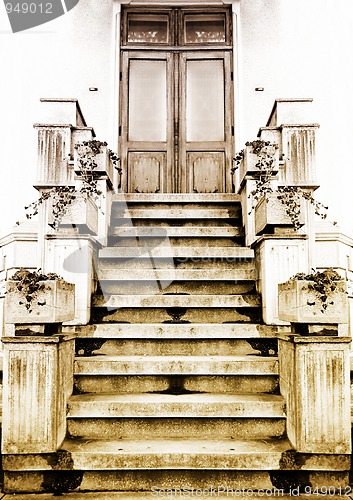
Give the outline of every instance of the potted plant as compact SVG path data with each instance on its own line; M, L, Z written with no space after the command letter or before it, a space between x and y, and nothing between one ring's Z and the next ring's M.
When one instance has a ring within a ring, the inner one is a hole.
M278 145L270 142L271 141L256 140L246 143L246 147L238 153L236 155L234 159L234 165L231 173L234 174L235 170L239 168L240 174L240 182L242 182L247 175L256 176L266 172L271 172L271 175L276 175L278 171L279 159L279 149Z
M104 173L104 151L108 151L109 157L109 162L114 168L118 170L118 175L121 176L121 169L119 163L119 159L115 153L106 149L107 143L99 141L94 140L81 142L75 146L77 152L76 171L78 178L78 184L75 186L56 186L42 191L38 200L25 207L26 212L26 217L29 219L38 214L39 206L49 200L49 208L48 223L56 230L61 226L73 226L78 227L81 232L84 231L93 234L97 234L98 230L98 210L97 203L99 204L103 193L99 188L98 181Z
M105 178L109 181L111 186L112 186L114 175L114 169L118 170L118 174L121 175L120 160L114 152L107 147L107 143L97 140L91 140L78 143L74 147L74 168L75 172L79 177L86 173L89 173L96 177Z
M322 324L342 324L348 322L348 307L347 284L337 272L331 268L326 270L314 272L310 274L299 273L284 283L278 284L278 297L279 319L293 323Z
M20 324L36 324L59 323L72 320L75 315L75 285L68 283L54 273L43 274L39 271L31 271L21 268L12 277L6 284L5 307L5 319L6 323Z
M240 167L240 176L242 180L246 175L251 174L255 181L255 186L248 197L252 199L252 206L249 215L255 210L255 231L257 236L267 231L273 232L273 228L278 226L291 227L297 230L304 225L304 202L307 201L315 207L315 213L323 219L327 217L328 208L313 197L312 193L298 186L274 186L274 182L277 178L278 168L278 145L265 141L257 140L246 143L246 148L238 153L234 159L235 163L231 173Z

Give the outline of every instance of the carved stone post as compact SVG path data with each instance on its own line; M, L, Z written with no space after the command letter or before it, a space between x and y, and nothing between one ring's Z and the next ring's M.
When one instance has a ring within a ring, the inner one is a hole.
M3 371L4 383L2 433L2 454L48 453L55 452L60 446L66 436L66 413L67 401L72 393L73 386L74 342L73 335L47 337L41 336L11 337L6 337L2 339L4 346L4 367Z
M350 377L349 356L351 339L347 337L330 337L312 336L280 335L279 342L280 388L286 402L287 414L287 435L296 452L308 454L314 453L321 454L351 454L350 389Z

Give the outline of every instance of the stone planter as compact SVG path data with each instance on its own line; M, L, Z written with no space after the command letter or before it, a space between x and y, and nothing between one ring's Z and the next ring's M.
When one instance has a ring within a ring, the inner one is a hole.
M278 295L279 319L293 323L322 324L343 324L348 322L348 298L346 292L346 281L337 281L337 289L331 292L327 300L327 308L323 309L323 304L314 291L309 289L310 281L302 280L290 280L285 283L278 284Z
M95 155L94 161L98 165L91 171L98 177L107 179L112 185L114 178L114 168L113 164L110 159L108 146L101 146L101 153ZM77 150L75 148L74 153L74 170L79 177L82 172L79 160L80 156Z
M258 202L255 208L255 231L256 235L262 234L267 230L271 230L275 227L289 227L293 226L293 222L287 212L287 205L283 204L278 198L276 193L272 193L261 198ZM304 225L305 222L303 206L300 213L300 224Z
M76 193L76 199L71 204L67 206L58 227L73 226L79 227L80 233L87 233L96 235L98 232L98 208L95 202L92 198L80 193ZM54 227L54 219L49 208L49 219L48 224Z
M44 289L39 291L30 303L30 309L26 308L27 301L22 292L18 291L16 286L18 282L14 281L8 281L6 285L5 308L5 319L6 323L19 324L36 324L59 323L70 321L75 317L75 286L62 280L48 280L39 282L44 285Z
M252 146L246 146L244 150L244 157L239 166L240 170L240 182L242 183L246 176L256 177L263 171L257 165L260 159L258 155L252 152L253 148ZM274 162L271 170L274 176L278 173L279 165L279 150L274 148L273 146L268 146L263 149L271 154L274 150Z

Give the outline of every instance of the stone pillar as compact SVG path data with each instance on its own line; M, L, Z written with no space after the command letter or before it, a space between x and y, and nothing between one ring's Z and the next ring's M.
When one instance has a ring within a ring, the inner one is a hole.
M300 453L313 454L351 454L350 389L350 377L349 356L351 339L347 337L331 337L288 335L280 335L279 341L280 386L281 394L285 397L287 412L287 436L295 450Z
M258 290L262 296L263 320L266 324L289 324L278 319L278 284L286 281L292 276L299 272L309 272L307 257L307 245L308 241L306 235L297 234L292 231L291 233L279 235L264 235L259 238L254 245L257 270Z
M2 341L4 346L4 364L3 375L4 379L2 433L2 454L51 453L56 451L61 446L66 434L66 413L67 401L73 391L74 337L69 335L48 337L38 336L14 337L4 337Z

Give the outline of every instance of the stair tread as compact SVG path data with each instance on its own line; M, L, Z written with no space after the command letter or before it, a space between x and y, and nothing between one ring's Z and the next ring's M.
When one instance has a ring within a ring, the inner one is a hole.
M264 394L222 394L200 393L181 394L179 395L160 393L137 393L127 394L80 394L71 396L68 403L87 402L93 403L112 402L124 403L131 402L144 402L147 404L154 404L158 401L172 404L181 402L186 403L198 402L214 404L219 402L230 403L245 403L249 402L262 403L284 403L284 399L282 395Z
M63 332L75 332L78 337L99 338L118 338L169 339L211 339L264 338L276 338L279 333L291 333L291 327L287 326L265 325L253 323L227 323L223 324L211 323L198 324L192 323L188 324L176 323L172 324L154 323L149 324L127 323L98 323L90 325L81 325L73 327L63 326Z
M98 307L126 307L130 308L135 307L186 307L202 308L245 307L260 307L261 302L259 294L219 295L129 295L111 294L106 296L95 296L93 300L93 306Z
M157 281L155 280L172 282L173 281L187 281L191 280L204 281L232 281L237 280L241 281L256 280L256 269L236 269L232 268L228 269L173 269L160 269L156 270L142 269L128 269L110 269L98 271L98 279L102 281L114 280L115 281Z
M241 203L241 196L233 193L202 193L198 194L192 193L164 193L160 194L150 193L117 193L112 196L112 203L123 202L127 202L132 203L136 202L140 203L142 202L173 203L171 202L198 203L208 202L217 203L222 203L226 202L233 203Z
M143 245L134 247L107 247L100 250L99 255L100 258L112 258L137 257L141 258L160 257L199 257L216 258L229 257L250 259L254 258L254 250L246 247L236 247L226 246L222 247L184 246L173 246L169 244L164 246L160 245L153 247L147 245Z
M111 235L123 237L152 237L156 238L177 237L227 237L244 236L244 227L218 226L186 226L188 225L178 226L125 226L116 226L112 228Z
M70 454L71 466L74 470L141 469L186 469L193 468L253 470L278 470L282 468L283 453L293 450L288 440L275 438L256 440L196 440L174 439L150 440L97 440L77 438L64 441L62 448Z
M153 208L130 208L121 209L113 207L113 218L120 219L183 219L181 220L190 219L238 219L241 214L241 206L232 206L228 209L220 208L169 208L165 209Z
M154 356L138 355L132 356L128 355L124 356L110 355L97 355L93 356L81 356L76 359L94 362L102 360L107 361L129 361L140 360L162 362L168 362L173 361L177 362L190 360L190 358L194 361L207 361L211 360L216 361L230 361L245 362L247 361L266 362L279 359L277 357L249 355L247 356L234 356L230 355L224 356L213 355L209 356L172 356L158 355Z

